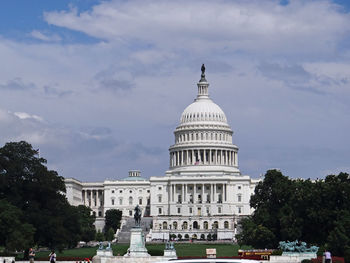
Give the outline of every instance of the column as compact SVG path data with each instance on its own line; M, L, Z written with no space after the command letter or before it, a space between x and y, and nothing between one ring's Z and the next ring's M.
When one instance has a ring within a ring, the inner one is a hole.
M204 162L203 160L204 165L205 164L207 164L206 154L207 150L205 148L203 151Z
M182 149L181 154L181 165L184 165L184 152Z
M212 151L213 150L209 149L209 164L212 164Z
M213 184L213 202L217 201L216 200L215 196L216 192L216 184Z
M205 203L206 199L204 199L204 188L205 186L203 182L202 186L202 190L201 197L202 203ZM203 212L202 210L201 212Z
M202 162L201 157L200 150L197 150L198 158L200 164Z
M224 200L226 203L227 199L227 185L225 182L224 187Z
M185 184L182 184L182 202L186 201L185 200Z
M174 201L174 188L173 190L174 185L171 183L169 188L170 190L170 201L174 202L172 201Z
M193 186L193 202L194 204L198 203L198 200L196 192L196 183L194 183Z
M85 190L85 198L86 196L85 201L85 205L88 206L89 206L88 194L88 190Z
M95 207L96 205L95 206L96 200L96 194L95 196L96 190L92 190L92 206Z
M192 164L193 166L195 162L195 158L194 151L192 148L191 152L192 150Z

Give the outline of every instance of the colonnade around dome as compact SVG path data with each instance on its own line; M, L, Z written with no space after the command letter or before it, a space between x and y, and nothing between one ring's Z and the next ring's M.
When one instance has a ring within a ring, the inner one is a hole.
M208 149L196 149L184 150L172 151L170 154L170 169L176 167L180 166L199 165L212 165L216 166L218 165L229 166L233 166L238 167L238 156L236 151L232 150L214 149L210 148Z

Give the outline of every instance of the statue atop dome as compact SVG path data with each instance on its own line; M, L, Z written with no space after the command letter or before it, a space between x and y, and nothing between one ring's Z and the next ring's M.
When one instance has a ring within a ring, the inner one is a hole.
M201 71L202 72L200 82L207 82L205 78L205 66L206 65L202 64Z

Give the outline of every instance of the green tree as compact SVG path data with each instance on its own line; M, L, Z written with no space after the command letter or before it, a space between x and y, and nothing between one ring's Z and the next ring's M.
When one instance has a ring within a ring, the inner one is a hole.
M104 241L105 239L104 235L99 229L96 233L95 240L98 241Z
M274 170L269 170L266 173L263 181L259 182L251 199L250 204L255 210L252 216L240 221L242 231L237 237L239 244L246 244L251 245L257 248L274 247L278 247L278 242L282 240L302 240L322 247L327 245L334 255L349 257L350 262L350 178L349 174L343 173L336 175L329 175L323 180L319 180L313 181L300 179L292 180L285 176L280 171Z
M349 255L350 249L350 212L345 210L341 210L338 216L338 220L335 223L335 227L330 233L327 240L327 245L330 251L335 255L344 255L346 258L346 262L350 262L350 253Z
M83 205L80 205L75 208L79 216L80 236L80 241L84 241L87 242L93 240L94 240L96 233L96 229L94 225L95 220L95 216L90 212L92 211L90 208Z
M106 232L106 236L105 236L107 241L112 241L114 238L115 230L114 232L113 228L108 228L110 229Z
M122 211L115 209L110 209L106 211L105 216L105 228L104 226L105 233L111 228L116 232L119 227L120 229L120 223L122 216Z
M35 230L33 226L27 223L22 223L24 220L23 212L16 207L12 205L3 198L0 202L0 246L3 246L9 251L23 250L33 245L34 243L34 234Z
M90 221L85 223L80 212L74 207L70 206L65 196L65 187L64 178L58 175L56 171L48 170L46 166L46 160L38 156L38 150L34 150L31 145L26 142L25 141L6 143L4 147L0 148L0 199L4 199L21 212L23 216L18 215L22 223L28 225L28 231L15 232L5 238L9 238L21 240L21 235L26 237L29 243L32 239L29 233L34 233L34 243L38 245L54 248L73 247L83 235L84 229L88 224L90 228ZM8 246L17 247L16 242L10 242Z

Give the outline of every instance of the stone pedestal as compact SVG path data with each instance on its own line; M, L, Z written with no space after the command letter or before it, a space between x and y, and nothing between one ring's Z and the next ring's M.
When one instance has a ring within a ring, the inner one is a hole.
M177 259L177 257L176 250L166 250L168 249L164 250L164 257L165 257L173 259Z
M306 259L310 259L317 258L317 254L315 253L306 253L308 252L302 253L286 252L282 252L284 253L280 256L270 256L270 263L301 263L302 260Z
M130 246L128 250L128 253L123 256L125 257L150 257L145 246L145 238L143 234L142 229L139 227L135 227L131 229L130 244Z
M111 257L113 256L113 252L110 248L110 250L104 249L98 249L97 252L97 256L107 257Z

